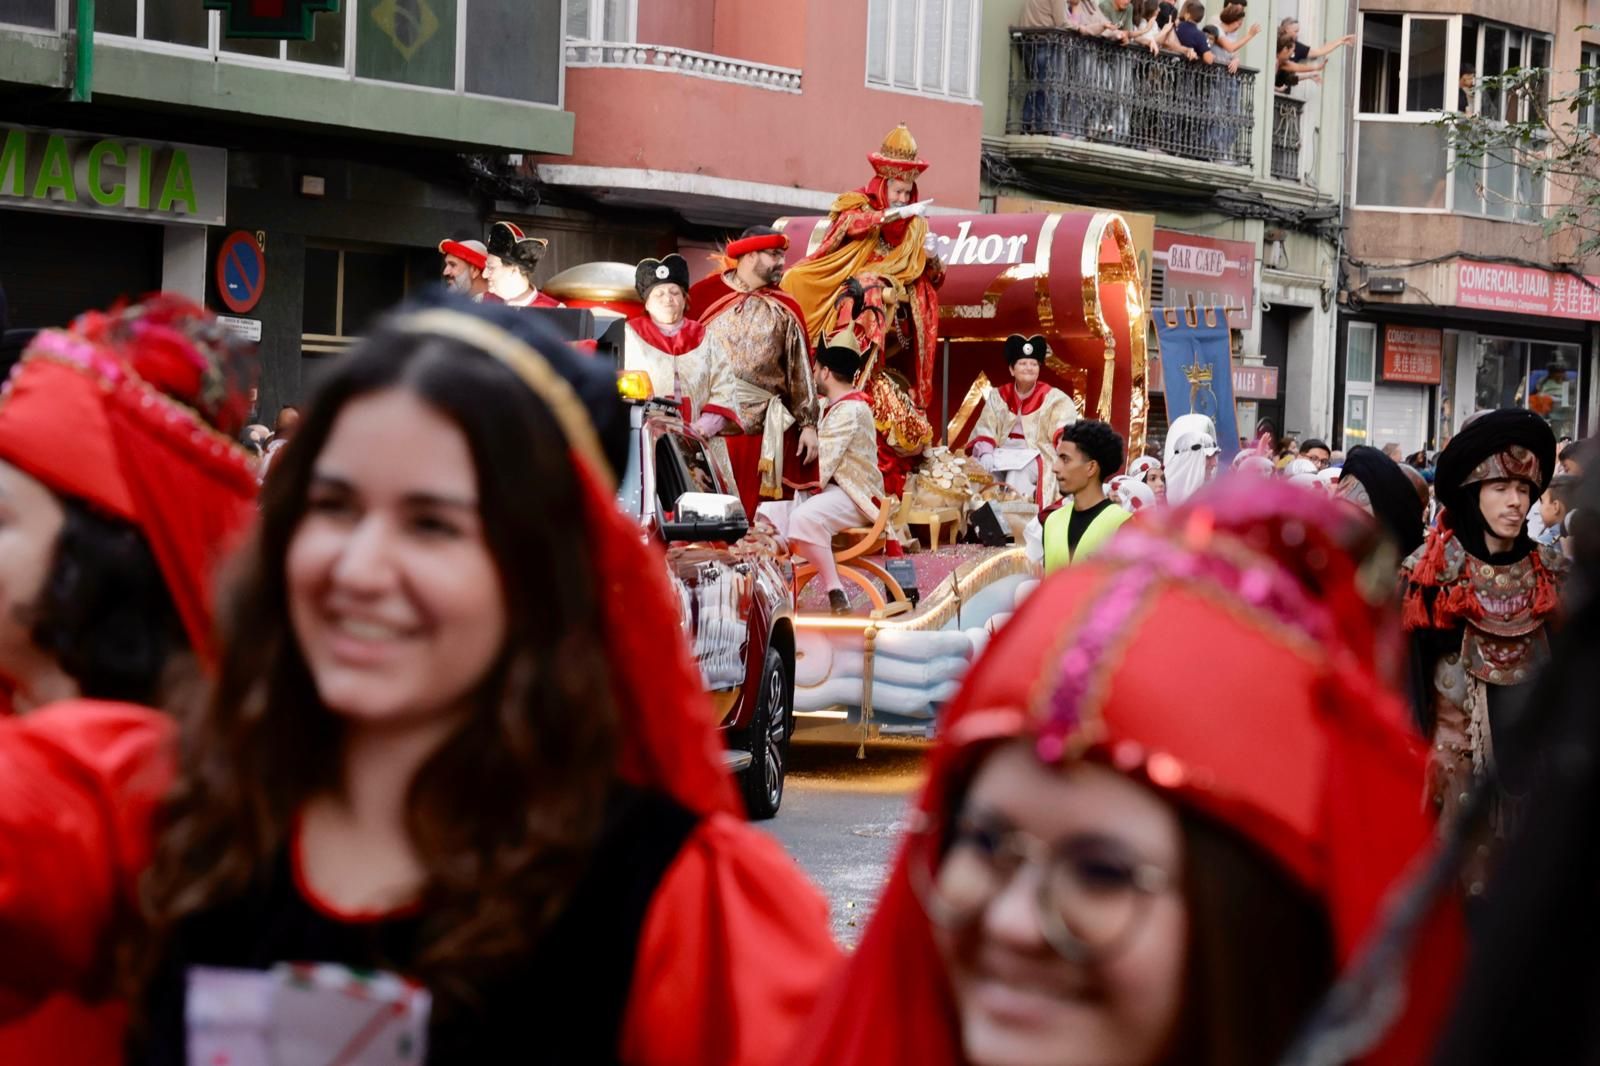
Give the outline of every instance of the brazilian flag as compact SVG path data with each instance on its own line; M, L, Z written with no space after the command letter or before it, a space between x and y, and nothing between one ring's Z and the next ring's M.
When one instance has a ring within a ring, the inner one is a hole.
M451 89L455 86L457 0L357 0L358 21L356 70L357 76L422 86Z

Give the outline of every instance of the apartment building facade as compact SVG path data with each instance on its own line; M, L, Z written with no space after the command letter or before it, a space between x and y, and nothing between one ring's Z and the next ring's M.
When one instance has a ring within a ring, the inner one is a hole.
M1600 37L1584 27L1600 15L1588 0L1531 0L1513 5L1474 0L1361 0L1359 20L1359 71L1351 122L1348 233L1343 269L1337 373L1338 436L1345 445L1398 443L1404 452L1442 445L1476 410L1526 406L1546 416L1558 436L1585 436L1596 429L1596 355L1600 348L1600 292L1581 276L1600 274L1600 263L1579 261L1571 233L1547 235L1541 221L1563 189L1542 185L1514 152L1492 152L1477 160L1454 151L1439 116L1445 111L1468 111L1490 120L1520 120L1579 83L1580 67L1600 66ZM1482 84L1485 77L1528 66L1551 71L1542 92L1509 94ZM1593 125L1594 117L1552 109L1550 122Z
M1331 53L1320 84L1302 83L1289 92L1274 91L1275 38L1281 19L1298 18L1301 40L1314 46L1347 33L1345 5L1292 0L1250 5L1246 24L1259 23L1262 31L1241 51L1239 72L1063 32L1017 30L1020 0L987 3L983 30L984 196L998 210L1051 203L1116 209L1131 221L1152 309L1225 306L1235 337L1234 393L1240 435L1248 436L1265 419L1280 433L1323 436L1334 427L1337 267L1346 103L1354 56L1344 48ZM1150 441L1160 442L1166 418L1159 373L1151 372ZM1216 22L1223 4L1210 0L1207 21Z

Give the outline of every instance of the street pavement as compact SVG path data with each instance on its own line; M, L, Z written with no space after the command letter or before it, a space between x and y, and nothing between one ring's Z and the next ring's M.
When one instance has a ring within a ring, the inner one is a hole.
M853 947L860 937L886 876L906 810L922 780L923 759L929 745L920 741L890 741L870 745L865 760L856 760L857 746L798 744L791 748L785 798L776 818L761 825L779 839L829 898L833 933L841 944Z

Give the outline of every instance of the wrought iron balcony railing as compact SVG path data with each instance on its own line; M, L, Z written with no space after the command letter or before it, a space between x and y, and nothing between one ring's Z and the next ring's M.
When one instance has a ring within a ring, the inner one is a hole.
M1013 30L1007 133L1050 135L1242 167L1250 167L1255 71L1246 67L1230 74L1224 66L1193 61L1172 53L1152 54L1147 48L1124 45L1063 30Z
M1302 176L1300 158L1304 101L1275 91L1273 97L1273 116L1271 169L1272 177L1290 181L1300 181Z

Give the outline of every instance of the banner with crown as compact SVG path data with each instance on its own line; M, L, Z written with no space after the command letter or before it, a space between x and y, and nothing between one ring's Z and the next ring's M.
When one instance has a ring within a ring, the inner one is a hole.
M1197 413L1210 417L1217 428L1217 440L1225 457L1231 457L1238 449L1229 327L1224 309L1220 307L1157 307L1151 317L1157 329L1168 423L1184 414Z

